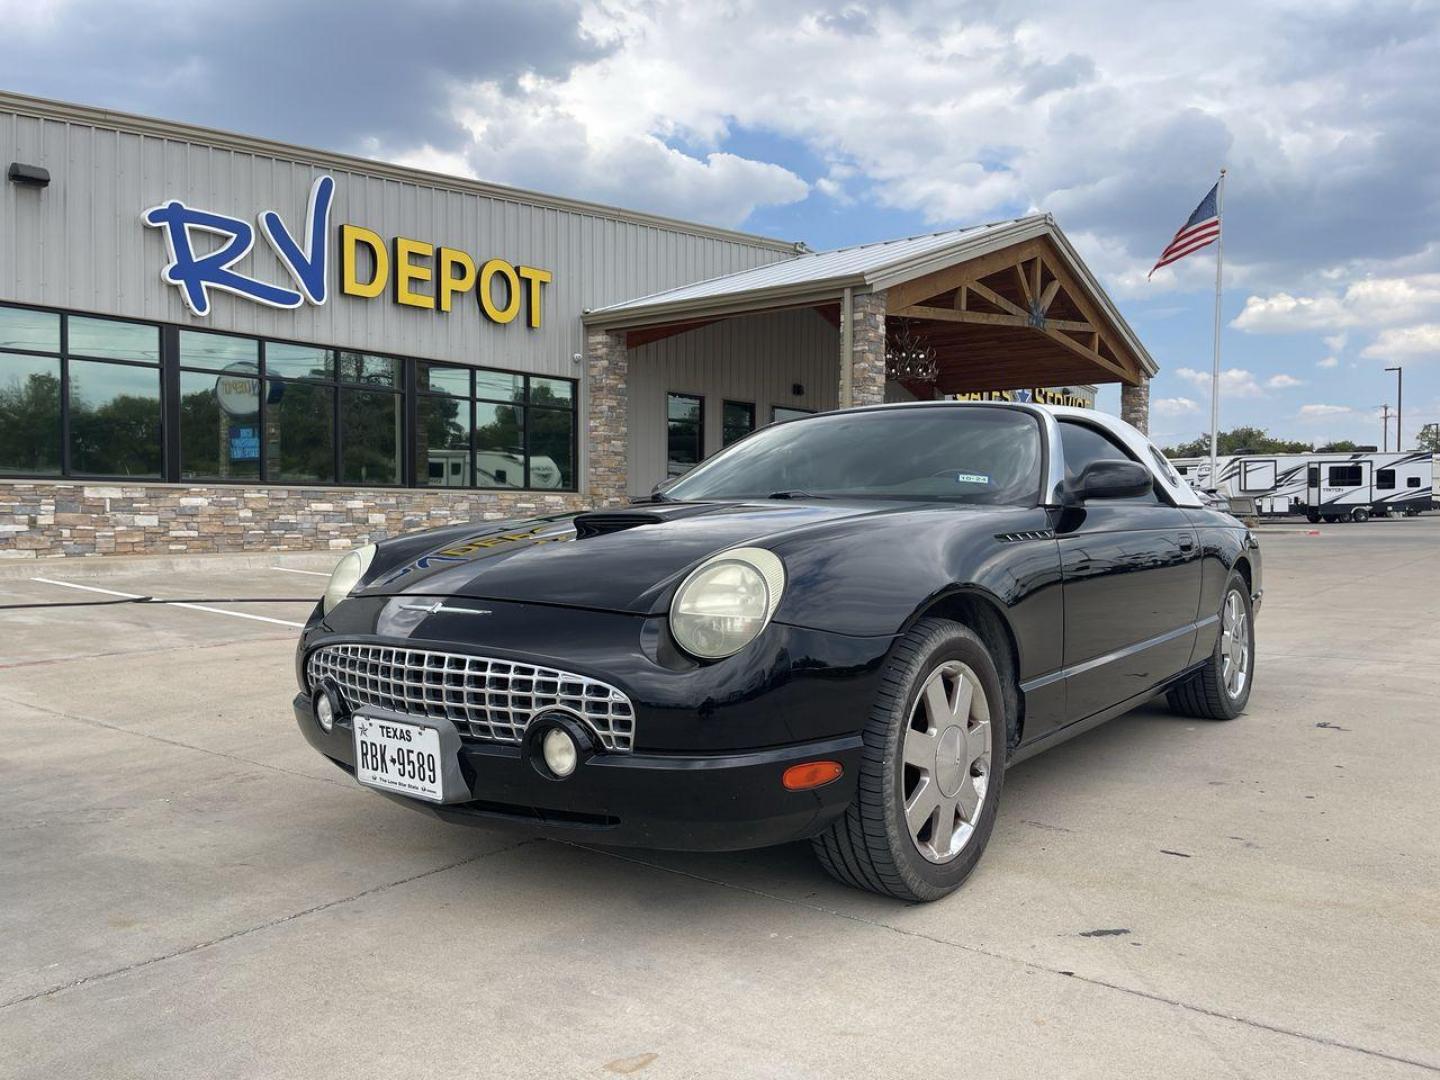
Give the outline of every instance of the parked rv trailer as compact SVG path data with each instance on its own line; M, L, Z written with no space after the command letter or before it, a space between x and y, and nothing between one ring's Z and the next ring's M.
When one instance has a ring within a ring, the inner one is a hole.
M1211 481L1208 457L1176 458L1171 463L1198 490L1214 490L1232 503L1251 503L1259 516L1298 514L1312 520L1364 520L1373 515L1415 514L1435 508L1434 455L1428 452L1370 453L1320 453L1224 456L1217 459L1218 481Z

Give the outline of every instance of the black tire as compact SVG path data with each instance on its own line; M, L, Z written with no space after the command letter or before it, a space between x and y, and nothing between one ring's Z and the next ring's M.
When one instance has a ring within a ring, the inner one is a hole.
M956 890L977 864L991 835L1002 790L1009 731L1018 705L1008 653L999 647L1000 668L990 646L971 628L948 620L927 618L920 621L893 646L882 675L882 682L863 729L864 750L855 798L844 814L811 842L823 867L843 884L908 901L935 901ZM990 758L986 789L969 839L949 862L933 862L922 855L904 819L906 773L902 745L918 696L928 678L948 661L957 661L973 671L989 705Z
M1248 586L1240 573L1231 571L1221 603L1220 618L1223 629L1226 605L1232 594L1237 595L1246 620L1249 648L1246 676L1238 693L1232 695L1225 685L1224 670L1225 639L1223 632L1218 632L1214 650L1204 666L1186 680L1167 690L1167 699L1172 710L1181 714L1203 719L1230 720L1242 714L1246 708L1254 680L1256 667L1255 658L1253 610Z
M1316 512L1310 512L1306 514L1307 520L1311 523L1319 523L1321 520L1321 515Z
M1362 523L1368 521L1370 517L1370 512L1368 508L1362 507L1356 507L1351 513L1350 520L1357 523Z

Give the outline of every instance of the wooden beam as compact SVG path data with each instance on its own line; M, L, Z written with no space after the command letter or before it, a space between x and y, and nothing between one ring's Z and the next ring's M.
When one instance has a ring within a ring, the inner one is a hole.
M1080 313L1098 332L1105 324L1096 307L1090 303L1085 294L1058 259L1051 259L1046 262L1071 301ZM1142 381L1143 375L1138 358L1131 356L1127 350L1123 351L1115 349L1112 342L1111 348L1122 360L1125 368L1124 377L1125 381L1135 385ZM1105 361L1107 367L1114 367L1109 361ZM1098 356L1098 351L1092 354Z
M887 307L891 311L912 305L953 290L969 281L1001 272L1022 260L1040 254L1041 248L1038 240L1031 240L973 259L891 287L887 291Z
M1109 360L1070 337L1064 331L1047 329L1042 331L1046 337L1111 372L1129 381L1131 374L1121 366Z
M1025 310L993 290L979 280L968 283L968 287L977 293L986 300L1010 314L1028 319L1028 314Z
M966 311L968 308L968 287L962 284L956 291L956 295L954 303L954 308L959 311Z
M1052 279L1049 283L1045 285L1040 294L1038 306L1042 314L1048 311L1060 289L1060 284L1058 279Z
M890 314L896 317L923 319L945 322L1003 326L1024 328L1029 326L1028 317L1023 315L1003 314L958 310L920 305L915 305Z
M1032 291L1029 276L1023 263L1018 263L1015 267L1016 274L1025 302L1027 306L1033 306L1034 302L1034 294Z
M1096 329L1092 324L1082 321L1058 319L1045 319L1046 327L1074 332L1096 333Z

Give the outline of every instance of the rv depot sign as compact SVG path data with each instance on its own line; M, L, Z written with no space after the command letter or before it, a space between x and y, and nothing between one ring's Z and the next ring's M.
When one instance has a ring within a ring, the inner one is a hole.
M321 307L329 301L333 242L338 232L340 292L362 299L375 299L389 290L395 304L448 313L469 294L485 319L501 325L513 322L524 312L526 326L541 327L544 286L554 279L550 271L493 258L479 262L464 250L399 236L386 240L377 231L346 223L333 233L330 221L336 181L327 174L314 180L303 227L298 238L275 210L258 214L258 229L283 266L289 280L279 284L258 279L235 268L254 248L256 228L247 220L188 206L171 199L142 213L143 224L162 230L169 258L161 273L162 280L176 287L188 308L200 318L210 315L212 290L228 292L267 306L292 310L308 303ZM197 232L220 238L219 246L196 250Z

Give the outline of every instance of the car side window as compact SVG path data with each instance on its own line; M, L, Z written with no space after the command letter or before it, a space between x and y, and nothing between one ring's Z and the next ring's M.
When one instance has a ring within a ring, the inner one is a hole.
M1091 462L1110 460L1130 462L1136 459L1103 432L1083 424L1071 421L1061 421L1059 425L1063 450L1067 480L1073 483ZM1118 502L1158 504L1160 501L1152 485L1151 491L1144 495L1122 500L1113 500Z

